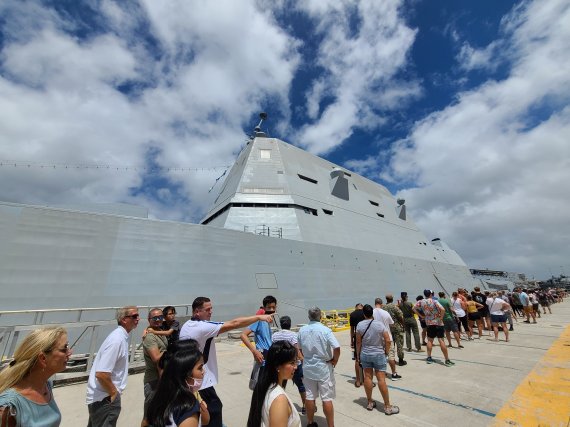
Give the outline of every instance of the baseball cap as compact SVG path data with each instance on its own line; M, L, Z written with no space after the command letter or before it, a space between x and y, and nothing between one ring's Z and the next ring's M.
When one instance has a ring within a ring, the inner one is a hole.
M423 292L425 297L428 297L432 295L433 293L433 291L429 289L425 289Z

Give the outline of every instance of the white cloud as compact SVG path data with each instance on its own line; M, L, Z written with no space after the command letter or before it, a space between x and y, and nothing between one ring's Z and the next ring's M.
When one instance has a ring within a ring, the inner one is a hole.
M324 153L341 144L358 128L371 129L383 125L380 112L401 107L408 100L416 98L422 92L417 82L403 83L395 80L396 73L406 66L408 52L415 38L416 31L406 26L400 10L402 2L393 0L380 2L371 0L356 3L311 1L301 3L296 6L313 19L316 24L316 33L322 37L316 62L324 70L308 95L308 115L315 122L305 125L295 138L311 151L317 153ZM323 92L332 98L332 103L322 107L318 106Z
M95 28L86 27L87 23L76 21L72 14L61 15L39 4L6 0L0 7L0 14L10 23L2 28L4 43L0 58L0 115L0 158L42 163L138 165L138 171L103 173L97 170L68 169L65 173L33 167L27 170L0 168L0 181L12 184L0 187L0 199L28 203L134 202L148 206L152 216L175 219L197 218L215 195L206 193L222 170L186 173L172 171L150 176L140 168L148 159L149 152L156 153L153 161L163 166L199 167L231 164L244 139L242 125L270 98L277 99L284 116L288 115L290 85L299 62L298 42L279 28L270 14L258 9L253 1L233 2L184 1L128 3L106 0L100 3L101 15L93 18ZM133 96L123 94L117 89L121 84L137 88ZM141 32L149 28L154 39ZM72 35L79 28L82 37ZM135 193L131 190L145 184Z
M489 80L473 90L459 94L457 102L417 123L409 137L396 146L391 164L391 176L401 181L417 181L417 186L402 191L397 195L406 199L417 222L427 233L445 239L475 268L507 269L544 277L549 275L548 267L568 266L570 231L570 198L564 184L570 180L570 108L566 107L570 98L570 55L566 44L570 37L570 9L565 1L531 1L515 9L503 21L504 38L491 43L504 45L508 50L487 49L502 57L488 60L511 60L511 71L506 79L499 81Z

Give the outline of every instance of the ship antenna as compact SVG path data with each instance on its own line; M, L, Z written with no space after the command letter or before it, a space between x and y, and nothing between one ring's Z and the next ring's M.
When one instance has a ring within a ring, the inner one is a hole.
M259 124L253 129L257 132L260 132L261 130L261 126L263 122L263 121L267 119L267 113L263 112L262 112L259 114L260 120Z
M254 128L254 136L259 137L264 137L266 136L264 132L263 131L262 133L261 126L263 123L267 118L267 113L263 112L259 113L260 121L258 125Z

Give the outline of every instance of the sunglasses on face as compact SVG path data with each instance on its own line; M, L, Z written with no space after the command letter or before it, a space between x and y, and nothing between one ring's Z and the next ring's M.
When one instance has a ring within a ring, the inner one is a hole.
M71 350L68 343L64 345L64 347L57 349L54 350L61 352L62 353L67 353L71 351ZM53 350L55 349L51 349L46 352L47 353L55 351Z
M160 315L158 316L154 316L150 318L153 321L162 321L164 320L164 316Z
M134 320L139 319L140 315L137 313L135 314L125 316L125 318L130 318Z

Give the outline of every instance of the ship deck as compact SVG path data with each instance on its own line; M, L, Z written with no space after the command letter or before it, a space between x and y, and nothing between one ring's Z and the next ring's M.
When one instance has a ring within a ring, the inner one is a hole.
M376 386L372 394L379 407L370 412L365 409L366 399L363 387L354 388L354 369L348 331L335 333L342 347L340 359L335 371L338 398L334 401L336 427L385 425L402 426L436 426L460 424L464 426L534 426L539 425L568 426L570 417L570 298L563 303L552 305L553 314L546 314L535 324L516 323L507 343L501 333L499 342L490 341L488 336L463 343L464 349L450 348L450 358L457 364L452 367L445 367L440 349L434 347L433 356L437 362L429 366L425 362L425 353L406 353L407 366L397 368L403 379L396 382L387 380L392 403L399 406L400 414L388 417L383 414L380 394ZM240 427L246 425L251 395L247 385L252 364L251 354L239 341L226 339L216 344L219 364L220 382L216 388L224 404L224 423L229 427ZM63 417L62 427L87 425L87 409L84 402L86 385L82 383L55 388L54 393ZM143 406L143 374L134 374L129 377L128 386L122 398L123 409L117 426L128 427L140 425ZM295 386L291 382L286 390L300 410L300 399ZM318 410L315 419L320 426L326 426L321 404L317 402ZM306 426L306 417L302 415L302 423Z

